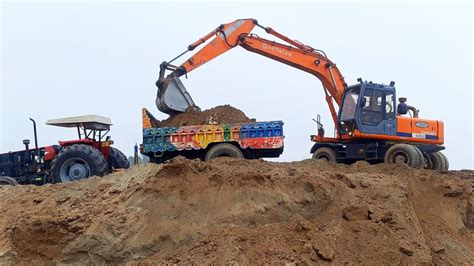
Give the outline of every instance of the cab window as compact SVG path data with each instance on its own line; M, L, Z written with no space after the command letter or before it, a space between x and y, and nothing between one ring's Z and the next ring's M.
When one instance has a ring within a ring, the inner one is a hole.
M346 94L345 99L344 97L343 108L341 114L341 120L344 121L350 120L355 118L355 114L357 103L359 97L359 93L358 91L354 91Z
M385 105L386 119L389 120L395 120L395 112L394 103L395 105L394 94L391 92L387 92L385 95L385 101L386 101Z
M366 89L364 93L363 99L363 103L361 111L361 123L368 125L376 125L380 123L383 119L383 114L385 110L382 106L383 106L383 92L379 90L370 89Z

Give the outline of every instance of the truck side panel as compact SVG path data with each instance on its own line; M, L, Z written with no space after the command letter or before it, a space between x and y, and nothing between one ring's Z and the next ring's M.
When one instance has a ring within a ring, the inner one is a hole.
M236 143L243 149L282 149L284 145L283 140L283 121L278 121L215 125L203 125L175 127L155 127L153 118L144 108L143 115L143 153L158 153L188 150L197 150L206 149L211 143L232 142Z

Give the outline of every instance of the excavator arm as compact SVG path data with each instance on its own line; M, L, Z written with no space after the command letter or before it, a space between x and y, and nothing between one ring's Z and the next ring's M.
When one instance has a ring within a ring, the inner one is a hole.
M189 46L187 50L169 62L163 62L160 67L160 76L157 82L158 89L157 106L160 111L173 115L183 111L187 108L196 106L180 81L179 77L188 73L235 47L240 46L247 50L264 56L296 68L314 75L322 82L326 97L336 128L338 127L337 114L334 103L340 106L344 89L346 85L342 75L334 63L329 60L323 52L289 38L268 27L262 27L255 19L240 19L233 22L221 25ZM170 63L209 40L214 35L213 39L180 66L175 66ZM251 33L255 26L262 28L265 32L274 36L287 43L288 45L265 39ZM172 72L165 77L165 72L168 70Z

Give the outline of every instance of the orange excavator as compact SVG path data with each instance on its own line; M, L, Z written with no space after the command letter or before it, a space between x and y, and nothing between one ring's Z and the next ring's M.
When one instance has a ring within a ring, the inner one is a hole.
M419 110L406 104L406 98L401 97L396 105L396 92L393 81L387 85L363 81L359 78L356 84L348 86L339 70L324 52L283 35L271 28L262 26L254 19L239 19L230 23L223 24L188 46L185 51L170 61L160 64L160 75L156 84L158 88L156 103L159 110L172 116L185 111L189 108L198 109L179 78L235 47L240 46L247 50L291 66L314 75L321 81L325 94L325 99L329 107L335 127L335 137L327 137L318 115L318 133L310 138L315 143L310 151L313 158L343 163L350 163L360 160L364 160L373 163L385 162L390 163L402 163L412 167L420 167L446 171L449 167L448 158L440 151L444 149L444 125L442 121L418 118ZM172 65L172 62L206 42L206 45L179 66ZM287 44L265 39L250 32L256 27L261 28L267 33L276 37ZM172 72L165 76L167 70Z

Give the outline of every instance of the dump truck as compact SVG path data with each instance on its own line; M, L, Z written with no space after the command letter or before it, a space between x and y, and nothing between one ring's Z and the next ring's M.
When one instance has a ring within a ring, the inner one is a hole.
M279 157L282 153L284 148L283 121L274 121L239 123L196 125L171 127L157 127L158 121L146 108L142 108L143 137L143 143L140 147L141 153L149 157L151 162L160 163L180 155L190 159L198 158L202 160L210 160L219 157L227 157L253 159Z
M156 103L159 110L172 116L184 112L190 108L197 108L190 95L179 80L183 76L187 76L193 71L235 47L241 47L251 52L290 66L313 75L321 81L325 96L325 100L329 108L335 129L335 136L327 137L322 123L318 120L317 134L310 135L311 141L315 142L309 150L313 158L342 163L351 163L360 160L376 163L384 162L405 164L411 167L420 167L446 171L449 167L448 158L441 152L444 148L444 121L419 118L419 110L412 106L408 105L405 97L400 97L397 105L395 84L392 80L387 84L359 80L353 85L347 85L342 74L336 64L329 59L325 52L288 37L269 27L262 26L256 19L239 19L229 23L222 24L187 47L187 49L171 60L160 65L160 73L156 84L158 88ZM205 43L203 47L178 66L172 62ZM254 28L259 28L283 42L269 40L252 33ZM283 92L289 88L281 88Z
M95 115L80 116L54 119L46 121L47 125L69 128L76 128L78 135L78 139L61 141L58 142L59 145L52 145L39 147L35 119L29 118L33 123L34 139L35 147L30 147L30 139L22 140L25 147L23 150L7 152L0 155L0 185L11 185L26 184L43 185L47 183L54 183L69 182L83 179L93 175L102 176L110 172L115 169L124 169L129 167L129 163L125 155L119 150L111 146L113 142L107 134L110 130L111 123L111 119L106 117Z

